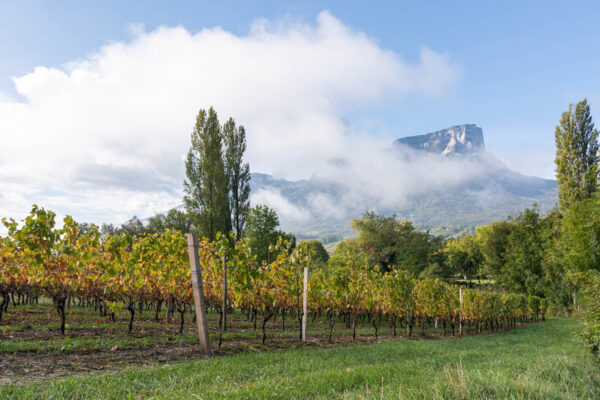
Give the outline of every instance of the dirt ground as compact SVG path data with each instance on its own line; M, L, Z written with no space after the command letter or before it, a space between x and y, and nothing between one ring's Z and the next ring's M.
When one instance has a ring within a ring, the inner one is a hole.
M181 342L176 323L154 322L149 313L135 325L134 332L130 335L123 331L127 316L122 315L116 323L107 323L106 318L100 320L85 309L77 311L70 319L75 326L79 317L81 325L74 329L68 330L65 337L52 325L56 320L52 309L41 312L21 311L6 315L0 327L0 343L33 343L31 351L0 351L0 384L13 383L22 383L66 377L119 371L134 366L161 365L202 358L199 343L194 340ZM359 343L364 344L385 340L440 339L443 333L428 331L424 338L416 327L411 337L406 337L404 330L398 328L398 336L394 338L388 323L382 320L379 337L375 339L372 327L368 324L361 324L362 331L355 342L343 322L336 322L331 344L328 340L327 321L322 320L310 321L311 333L306 343L299 343L298 328L290 317L284 333L281 326L281 319L272 322L268 327L266 344L262 345L259 333L260 328L248 338L240 338L253 331L253 325L242 316L229 319L228 332L235 334L235 338L224 340L221 348L217 350L217 343L213 340L211 345L215 358L243 352L277 351L295 348L325 348L333 346L347 346ZM56 349L64 340L77 341L83 344L63 352ZM195 332L195 324L187 320L185 331L189 333ZM102 346L87 349L87 344L98 340L103 340ZM217 334L216 321L210 327L212 338ZM119 348L119 340L129 340L127 348ZM55 343L55 349L50 352L48 343ZM19 329L7 329L11 326L19 326ZM449 331L446 337L452 337Z
M0 384L8 383L36 381L92 373L116 371L132 366L153 365L159 365L206 357L201 354L199 344L174 344L156 344L152 346L130 349L90 350L63 354L28 352L20 352L5 354L0 354L0 370L4 372L0 378ZM216 344L212 343L214 356L225 356L242 352L276 351L300 347L326 347L375 342L374 338L359 338L355 343L351 337L340 336L334 338L333 344L327 343L327 336L310 338L306 344L300 344L297 338L283 338L269 339L263 347L256 339L246 340L237 339L224 342L220 350L216 350ZM382 340L390 339L391 335L377 339Z

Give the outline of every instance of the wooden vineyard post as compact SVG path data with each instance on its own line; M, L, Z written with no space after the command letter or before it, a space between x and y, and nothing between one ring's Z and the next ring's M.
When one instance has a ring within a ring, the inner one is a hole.
M210 345L208 331L208 324L206 316L206 310L203 289L202 276L199 261L198 247L199 247L197 238L195 234L187 234L188 246L188 254L190 262L191 276L198 331L202 354L211 355Z
M308 267L304 268L303 291L303 304L302 327L302 342L306 342L307 319L308 318L307 311L307 306L308 298L307 300L308 284Z
M463 336L463 303L462 288L459 288L459 301L460 305L459 324L459 335Z

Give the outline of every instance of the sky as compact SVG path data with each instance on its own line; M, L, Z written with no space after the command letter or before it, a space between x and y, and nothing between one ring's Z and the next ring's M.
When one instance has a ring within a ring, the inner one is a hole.
M33 202L89 222L121 222L134 215L145 217L180 204L184 175L183 160L197 110L214 106L222 120L232 117L247 128L250 169L289 179L307 178L321 171L342 154L358 154L357 149L384 148L397 137L421 134L464 123L474 123L483 128L487 149L511 168L527 175L554 178L554 128L568 105L587 97L596 121L600 116L600 84L597 22L600 16L600 3L579 1L483 2L388 2L264 1L246 2L22 1L0 0L0 216L23 218Z

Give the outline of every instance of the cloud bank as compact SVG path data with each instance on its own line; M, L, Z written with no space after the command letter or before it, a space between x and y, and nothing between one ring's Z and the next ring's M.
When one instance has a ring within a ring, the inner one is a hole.
M505 172L507 167L486 151L468 156L444 157L438 154L422 152L403 146L391 149L389 143L379 143L373 140L351 138L345 142L347 153L336 159L313 175L309 183L299 182L286 197L275 184L262 186L252 194L252 202L266 204L278 211L284 227L297 230L299 226L309 226L315 221L329 220L338 222L340 218L347 224L351 217L357 217L367 210L373 210L380 213L396 212L405 208L414 208L416 199L423 195L451 191L462 186L469 186L475 183L479 185L490 176L496 176L499 171Z
M38 66L30 74L12 78L20 99L13 100L0 92L0 216L22 218L34 202L83 221L100 222L120 222L135 214L145 216L174 207L181 202L184 175L183 158L189 146L189 139L197 109L214 106L223 120L231 116L246 127L248 138L247 158L253 171L265 172L292 179L329 171L333 160L366 149L383 145L369 139L353 137L343 121L344 112L352 107L399 99L412 95L442 96L460 78L460 69L444 54L423 47L417 64L407 63L400 55L379 46L375 40L345 25L328 12L321 12L312 25L288 20L255 22L247 34L239 36L218 27L191 32L182 27L161 27L151 32L135 28L135 36L129 41L112 43L91 54L57 68ZM257 193L254 198L283 204L281 200L267 193ZM357 165L340 169L350 175L357 168L378 168L374 165Z

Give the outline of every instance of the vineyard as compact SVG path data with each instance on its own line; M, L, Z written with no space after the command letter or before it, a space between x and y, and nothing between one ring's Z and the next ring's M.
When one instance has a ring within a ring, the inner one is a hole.
M310 248L302 243L293 248L283 240L273 249L271 262L258 264L244 240L236 242L222 235L216 241L201 240L198 249L204 296L209 313L217 348L227 339L228 321L262 333L255 338L263 345L268 342L269 330L278 318L278 332L297 328L302 318L303 269L309 267L308 300L309 326L313 323L323 341L332 342L336 337L336 331L357 340L357 326L363 334L368 326L375 339L383 330L392 337L405 337L434 332L440 335L509 329L517 324L545 318L546 302L537 297L460 288L435 279L418 279L401 270L384 273L358 265L347 265L336 270L312 269ZM59 335L68 333L70 317L82 318L92 314L109 325L126 312L128 334L135 333L137 320L144 311L146 318L140 321L142 331L152 333L147 321L158 321L166 312L166 320L176 322L183 341L185 324L193 317L192 283L186 238L177 231L134 237L124 234L102 237L94 227L83 232L72 218L66 217L61 228L56 227L54 213L35 207L21 225L13 221L3 221L9 232L0 242L0 291L2 295L0 323L4 325L11 302L30 312L48 298L54 306Z

